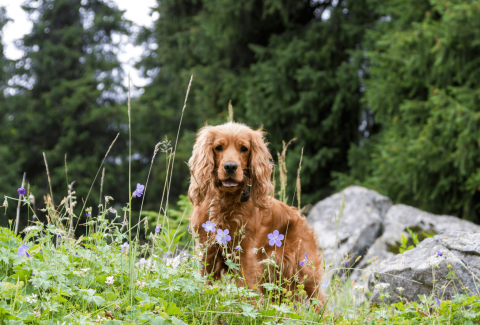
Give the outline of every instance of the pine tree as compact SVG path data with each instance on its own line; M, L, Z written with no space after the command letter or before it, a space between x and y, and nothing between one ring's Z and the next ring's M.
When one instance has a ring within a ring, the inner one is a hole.
M11 65L10 60L7 60L4 54L3 33L3 29L10 20L7 15L5 7L0 7L0 126L13 118L12 114L5 114L4 112L7 105L7 99L5 95L8 87L8 80L10 79ZM9 143L5 141L0 141L0 166L3 166L0 170L0 187L3 184L14 184L18 183L19 174L18 171L19 167L16 163L16 158L10 155L9 147ZM3 136L7 130L0 127L0 139L3 139ZM7 226L7 220L0 219L0 226ZM3 168L8 166L8 168Z
M370 78L366 83L365 103L374 112L377 123L381 123L383 130L370 141L367 152L371 159L368 171L362 175L355 170L355 161L351 161L354 176L365 184L382 192L397 201L417 206L431 212L456 215L460 217L480 222L480 154L478 148L480 144L480 44L477 40L480 34L480 3L476 1L434 1L405 1L401 3L402 8L396 8L397 1L387 1L383 2L386 20L379 24L371 36L373 46L368 53L371 63ZM363 148L354 148L358 153Z
M75 187L79 201L85 198L101 161L119 130L119 125L125 122L125 108L116 106L117 100L124 90L120 84L125 77L117 59L118 43L113 40L128 32L131 23L122 19L122 12L111 3L106 3L100 0L66 0L44 1L29 0L22 6L34 22L32 32L23 38L20 47L26 54L16 62L12 88L16 88L16 94L10 97L7 107L2 107L2 116L12 117L2 120L1 144L8 143L7 157L15 159L3 166L8 178L14 173L17 177L16 183L0 182L0 193L15 194L16 187L20 186L21 176L25 171L32 191L36 196L37 205L43 206L42 197L49 192L42 152L45 152L49 166L54 194L55 204L59 204L67 190L65 170L65 154L68 162L68 182L76 181ZM113 196L122 192L117 183L122 181L114 177L112 170L117 168L114 160L115 154L123 152L123 148L114 147L107 169L106 193ZM90 197L93 207L98 201L98 185L94 196Z
M263 1L251 0L235 2L224 0L184 1L158 1L159 18L153 30L144 30L138 42L150 46L139 66L152 81L138 103L143 126L148 130L145 143L152 143L165 134L174 136L179 119L185 91L190 75L195 75L185 114L179 155L184 162L190 155L194 132L206 122L214 125L226 121L228 101L232 100L236 121L246 123L255 128L263 124L268 134L273 156L282 149L282 141L297 137L286 157L290 175L289 198L293 197L295 178L302 147L305 152L302 171L302 191L305 203L312 203L330 193L331 171L347 171L346 156L350 143L359 141L358 125L362 110L360 85L357 76L365 61L361 53L354 52L361 42L366 29L373 25L377 18L368 1L347 2L329 1ZM175 187L185 193L189 172L183 164L173 173Z

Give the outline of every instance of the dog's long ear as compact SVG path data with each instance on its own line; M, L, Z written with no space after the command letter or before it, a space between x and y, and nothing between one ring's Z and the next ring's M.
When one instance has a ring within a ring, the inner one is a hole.
M269 204L267 197L273 190L271 180L272 166L273 168L272 157L267 147L267 144L264 139L265 134L260 127L260 129L252 132L250 163L252 182L252 201L255 206L262 208L268 208Z
M188 194L190 201L196 206L200 204L205 198L213 180L213 173L215 164L212 146L214 140L213 137L212 127L207 125L200 129L197 135L197 138L193 148L192 156L189 160L188 164L190 169L191 175L190 184Z

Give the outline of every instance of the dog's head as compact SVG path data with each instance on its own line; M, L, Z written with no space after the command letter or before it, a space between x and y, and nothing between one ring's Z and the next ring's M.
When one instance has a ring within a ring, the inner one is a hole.
M215 189L222 192L241 195L246 186L251 185L251 197L254 205L264 208L267 204L266 196L273 190L270 179L272 170L271 157L264 139L265 134L261 129L254 130L242 124L230 122L219 126L204 126L198 133L192 156L189 161L189 166L192 174L189 191L189 197L196 206L203 201L209 190Z

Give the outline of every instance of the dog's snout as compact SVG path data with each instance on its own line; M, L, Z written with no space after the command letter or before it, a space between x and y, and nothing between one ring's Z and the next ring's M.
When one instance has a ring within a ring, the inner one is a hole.
M237 170L238 166L236 163L232 162L227 162L224 164L224 168L227 173L231 175L232 174Z

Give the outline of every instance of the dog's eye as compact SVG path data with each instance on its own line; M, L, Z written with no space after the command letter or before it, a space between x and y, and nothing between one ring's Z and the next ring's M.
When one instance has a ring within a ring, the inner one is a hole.
M248 149L244 146L241 147L241 152L244 153L248 151Z
M220 145L216 147L215 150L218 151L222 151L222 146Z

